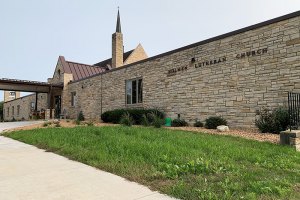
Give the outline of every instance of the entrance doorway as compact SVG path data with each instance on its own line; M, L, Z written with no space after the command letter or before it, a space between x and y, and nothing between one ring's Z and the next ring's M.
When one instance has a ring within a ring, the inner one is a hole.
M61 110L61 96L60 95L58 96L53 97L56 99L54 99L55 105L55 118L60 118Z

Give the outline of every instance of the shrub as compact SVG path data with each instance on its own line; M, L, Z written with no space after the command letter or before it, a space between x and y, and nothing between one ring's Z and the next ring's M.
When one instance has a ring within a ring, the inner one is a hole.
M61 127L60 122L56 123L55 122L55 127Z
M162 117L161 119L160 113L156 112L158 111L153 111L153 112L149 114L150 118L151 124L152 125L156 128L160 128L164 123L164 119Z
M203 127L205 125L200 121L196 120L194 124L194 127Z
M259 114L259 118L255 120L255 124L262 133L267 133L267 132L271 133L275 133L277 134L281 132L282 131L286 130L289 124L289 116L288 109L283 107L278 107L272 111L266 108L262 108L258 113Z
M134 123L134 121L131 115L127 112L128 113L123 113L125 114L121 117L120 124L127 126L132 126Z
M188 123L183 119L178 119L180 118L172 120L171 126L174 127L181 127L188 126Z
M82 122L78 120L74 120L73 123L77 125L80 125L81 123Z
M85 118L82 111L80 111L77 117L77 120L80 121L84 121L85 119Z
M94 122L93 121L89 121L85 123L87 124L85 125L90 126L94 126Z
M205 121L205 128L212 129L216 129L217 127L218 126L223 125L227 125L227 121L223 118L219 116L214 116L207 118Z
M142 118L141 125L146 126L150 126L151 124L146 114L143 114Z
M115 109L117 110L108 111L104 112L101 116L101 120L102 118L103 122L110 123L115 123L115 124L119 123L122 117L125 113L129 113L130 115L133 119L136 125L141 125L144 119L143 120L143 115L149 116L147 115L153 112L156 112L158 116L162 119L164 118L165 114L162 112L156 109ZM149 117L148 119L150 120Z
M43 127L46 127L52 124L51 122L44 122L43 125Z

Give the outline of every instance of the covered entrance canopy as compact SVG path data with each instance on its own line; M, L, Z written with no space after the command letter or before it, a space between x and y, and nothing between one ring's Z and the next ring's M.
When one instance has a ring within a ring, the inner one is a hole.
M55 91L62 91L63 87L63 84L52 84L45 82L41 82L33 81L23 80L0 78L0 90L15 91L30 92L45 93L49 93Z
M24 80L0 78L0 90L12 91L31 92L35 92L36 94L41 93L47 93L48 95L48 107L50 110L50 116L52 119L52 110L54 106L54 102L53 100L55 95L61 95L62 90L63 88L63 84L53 84L45 82L41 82ZM37 110L37 94L36 97L35 110Z

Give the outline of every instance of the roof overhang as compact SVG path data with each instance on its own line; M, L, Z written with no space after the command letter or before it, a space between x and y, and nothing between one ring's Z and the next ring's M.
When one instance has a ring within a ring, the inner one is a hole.
M63 84L52 84L45 82L41 82L24 80L10 79L3 78L1 79L0 80L0 90L13 91L31 92L46 93L50 93L50 91L57 90L62 90L63 88Z

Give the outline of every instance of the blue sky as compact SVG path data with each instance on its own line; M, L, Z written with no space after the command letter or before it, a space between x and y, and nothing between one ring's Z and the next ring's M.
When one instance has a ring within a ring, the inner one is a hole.
M1 26L0 37L0 78L10 78L40 81L46 81L48 77L52 77L58 56L63 55L67 60L89 64L92 64L111 57L111 34L115 31L117 7L120 6L121 21L125 50L134 49L140 42L150 57L180 47L231 31L296 11L300 10L300 0L253 0L249 1L233 0L222 1L212 0L208 1L190 0L181 1L177 0L153 0L149 1L133 0L120 1L114 0L34 0L11 0L7 1L1 0L0 7L0 22ZM0 101L3 100L3 92L0 90Z

